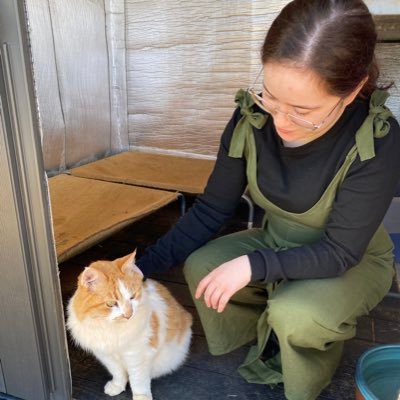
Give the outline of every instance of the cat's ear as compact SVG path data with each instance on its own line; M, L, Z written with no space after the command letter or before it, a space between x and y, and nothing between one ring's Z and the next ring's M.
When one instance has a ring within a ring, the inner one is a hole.
M133 262L135 261L136 253L136 248L134 252L119 258L114 260L114 262L121 270L126 261L130 260L133 256Z
M82 273L80 277L80 284L90 290L94 290L97 287L103 282L104 278L104 274L100 271L94 268L90 267L86 267L84 271Z
M129 256L124 262L121 269L124 274L131 274L136 273L143 277L143 274L141 270L136 266L135 262L136 250L131 254Z

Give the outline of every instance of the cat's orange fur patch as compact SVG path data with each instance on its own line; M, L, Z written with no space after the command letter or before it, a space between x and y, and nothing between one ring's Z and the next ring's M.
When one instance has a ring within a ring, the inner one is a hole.
M160 295L166 303L167 307L167 312L166 341L171 342L172 340L177 339L178 343L183 339L184 335L191 326L192 324L192 315L183 308L172 296L168 289L160 284L156 283L156 289Z
M160 326L159 320L156 314L156 313L153 312L151 316L150 327L151 325L152 334L149 340L149 343L151 347L156 348L158 347L159 339L159 324Z

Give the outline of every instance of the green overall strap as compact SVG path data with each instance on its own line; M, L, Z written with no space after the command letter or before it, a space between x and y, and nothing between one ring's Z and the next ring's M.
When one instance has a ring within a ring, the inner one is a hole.
M389 132L390 126L388 118L393 116L392 112L384 105L389 96L388 92L381 90L375 90L371 96L370 103L369 114L357 132L355 137L357 150L361 161L368 160L375 157L374 138L380 138L385 136Z
M240 109L242 117L237 124L234 130L228 156L235 158L239 158L243 157L246 139L252 132L252 127L255 127L259 129L263 127L267 119L267 115L257 112L253 112L252 106L254 105L254 102L247 90L239 89L235 97L235 101Z

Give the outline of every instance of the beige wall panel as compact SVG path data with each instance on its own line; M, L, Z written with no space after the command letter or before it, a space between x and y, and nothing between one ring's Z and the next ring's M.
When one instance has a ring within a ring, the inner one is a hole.
M248 0L244 1L220 0L186 1L171 0L163 2L126 0L127 32L127 77L129 138L132 149L149 149L155 151L214 156L218 148L220 136L234 109L234 96L238 88L249 86L260 68L259 51L266 30L278 12L287 1Z
M91 160L110 151L110 101L108 57L105 28L105 17L104 0L50 0L50 10L52 18L56 62L57 66L61 101L64 115L66 130L66 163L67 167L86 161Z
M31 46L37 101L40 117L40 122L45 168L49 171L59 171L65 169L65 126L63 113L59 93L59 89L56 64L55 59L51 19L48 0L27 0L26 3L29 22Z
M400 52L400 43L384 43L378 44L377 51L377 56L381 71L381 77L380 81L384 84L392 82L396 83L390 90L391 96L388 100L387 104L395 115L399 122L400 120L400 72L399 68Z
M364 0L364 1L369 8L372 13L377 14L400 14L400 0Z
M109 57L111 118L111 136L110 149L112 153L128 149L127 109L126 82L126 66L125 25L125 0L104 0L105 4L106 18L106 34Z

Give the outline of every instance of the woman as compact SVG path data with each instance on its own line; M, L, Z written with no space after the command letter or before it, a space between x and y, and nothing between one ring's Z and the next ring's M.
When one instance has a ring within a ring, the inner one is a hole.
M379 72L374 55L376 32L371 15L362 0L294 0L283 9L270 28L262 48L262 94L250 90L237 92L236 100L238 107L223 133L215 167L205 190L184 218L142 256L137 263L145 274L162 271L185 260L184 272L201 319L211 354L224 354L257 337L257 346L253 347L239 371L250 382L273 384L283 381L287 400L314 399L329 383L340 360L344 340L354 337L357 318L368 313L388 293L393 277L392 244L381 223L394 193L400 174L400 127L384 105L387 95L376 88ZM266 210L263 229L246 230L207 242L234 212L246 187L257 204ZM272 330L278 339L280 351L276 355L266 352L266 345Z

